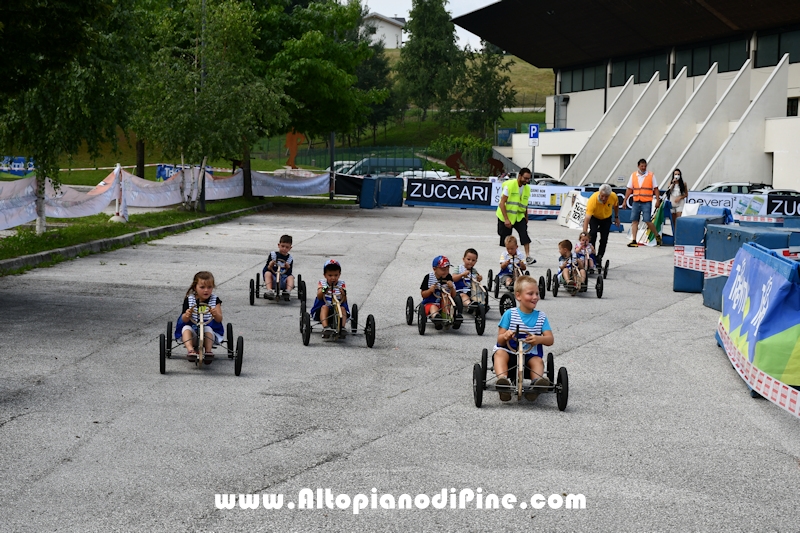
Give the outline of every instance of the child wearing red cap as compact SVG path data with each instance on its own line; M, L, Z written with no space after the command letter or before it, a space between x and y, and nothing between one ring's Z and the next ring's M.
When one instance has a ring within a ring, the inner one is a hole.
M349 306L346 301L346 287L344 281L340 279L341 271L341 265L334 259L330 259L324 264L323 271L324 278L318 282L318 288L315 301L310 311L310 315L316 320L319 320L323 328L322 338L329 338L334 330L328 326L328 318L332 312L332 296L336 295L345 313L345 318L340 332L342 335L346 334L346 329L344 326L350 314Z
M425 311L428 316L432 318L438 315L442 296L440 287L446 286L454 300L457 296L455 287L452 276L449 271L450 269L450 263L447 257L441 255L434 258L432 263L433 271L424 277L420 288L421 290L422 303L425 307ZM444 325L438 320L433 320L435 328L440 331Z

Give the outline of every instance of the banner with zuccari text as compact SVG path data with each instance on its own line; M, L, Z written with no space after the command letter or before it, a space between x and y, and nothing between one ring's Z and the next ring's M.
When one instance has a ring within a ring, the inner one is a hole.
M732 268L731 273L723 291L722 312L719 320L718 331L728 354L738 371L753 389L769 399L773 389L800 385L800 285L799 264L757 244L747 243L737 252ZM796 400L798 390L787 388L784 392L786 405L781 405L791 411L787 406L794 395L793 412L800 417L800 407ZM775 397L779 401L782 396L776 392ZM770 390L763 390L768 384Z

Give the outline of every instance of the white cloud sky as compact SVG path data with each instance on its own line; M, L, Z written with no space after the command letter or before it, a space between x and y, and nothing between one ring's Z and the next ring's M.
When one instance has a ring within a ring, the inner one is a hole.
M368 5L370 12L376 12L383 15L391 17L395 16L409 19L409 12L412 6L412 0L361 0L362 4ZM453 18L482 8L497 2L497 0L452 0L445 6ZM473 34L456 25L456 33L459 38L458 45L462 48L468 44L474 49L480 47L480 38Z

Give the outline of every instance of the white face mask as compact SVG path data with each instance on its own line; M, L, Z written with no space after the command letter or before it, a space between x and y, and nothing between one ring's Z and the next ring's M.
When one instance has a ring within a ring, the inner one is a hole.
M680 175L674 175L674 179L677 180L680 178Z

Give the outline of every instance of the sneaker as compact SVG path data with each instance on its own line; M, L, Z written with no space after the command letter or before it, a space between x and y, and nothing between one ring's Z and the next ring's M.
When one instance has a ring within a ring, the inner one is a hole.
M526 258L526 262L528 265L532 265L536 263L536 261L533 257L529 256Z
M214 359L214 354L212 353L205 353L204 356L204 364L208 365L212 364L212 363Z
M197 354L193 352L187 354L187 360L190 362L196 362L197 360Z
M525 398L530 401L535 401L541 393L545 391L551 384L548 378L544 377L538 379L532 383L532 387L534 390L529 391L524 394ZM539 389L539 391L535 391L535 389Z
M656 234L655 239L656 237L657 246L662 246L662 239L660 235L658 234Z
M275 291L271 289L265 291L265 298L271 300L273 300L275 297Z
M506 378L497 378L496 387L503 390L498 390L500 399L501 401L506 402L510 401L512 396L510 391L511 389L511 382Z
M284 292L282 296L283 296L283 301L288 302L290 298L290 296L289 292Z
M333 329L329 327L324 327L322 333L322 339L326 339L330 338L334 331Z
M443 324L441 320L442 319L433 319L434 326L436 330L442 330L443 328Z
M628 243L627 247L638 247L638 243L635 241L630 241L632 242Z

